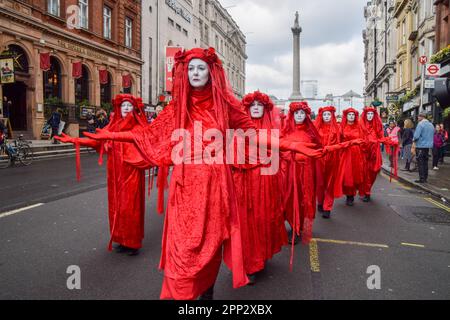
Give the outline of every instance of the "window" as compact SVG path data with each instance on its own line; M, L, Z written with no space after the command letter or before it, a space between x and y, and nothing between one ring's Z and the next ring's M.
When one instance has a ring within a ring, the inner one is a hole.
M168 21L169 25L174 26L174 20L173 20L170 18L168 18Z
M186 36L188 36L188 31L185 29L183 29L183 34Z
M399 64L399 86L401 87L403 84L403 64L401 61Z
M215 37L215 49L218 50L219 48L219 39L217 35Z
M88 21L89 11L89 0L79 0L80 18L80 27L86 29L88 29L89 25Z
M47 10L49 14L57 16L61 15L60 14L60 1L58 0L48 0L48 6Z
M205 24L205 41L208 45L209 43L209 30L208 25Z
M181 26L178 24L176 24L176 27L178 31L181 31Z
M103 10L103 22L104 38L109 39L113 38L112 37L111 26L111 10L109 7L105 6Z
M132 25L133 23L131 19L130 18L126 18L125 21L125 46L131 48L132 46Z
M428 38L428 43L429 45L428 50L429 48L428 55L429 56L433 55L434 51L434 39L430 38L429 40Z

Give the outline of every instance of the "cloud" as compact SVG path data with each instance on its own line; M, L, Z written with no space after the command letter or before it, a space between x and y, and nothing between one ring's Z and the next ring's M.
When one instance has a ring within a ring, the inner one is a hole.
M351 89L362 94L364 83L364 69L363 64L364 48L362 40L362 30L365 24L363 13L363 8L366 2L358 0L324 0L320 2L303 0L221 0L224 6L237 5L228 10L247 37L247 91L258 89L269 92L281 98L288 98L292 90L292 34L290 29L293 25L295 10L300 12L300 23L303 29L301 40L301 80L319 80L319 94L324 95L328 93L341 94Z

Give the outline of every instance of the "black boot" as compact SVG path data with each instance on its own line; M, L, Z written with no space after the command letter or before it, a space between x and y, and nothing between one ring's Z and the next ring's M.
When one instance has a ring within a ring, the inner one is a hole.
M291 229L288 233L288 242L291 246L292 243L292 240L293 230ZM296 234L295 233L294 240L294 245L297 245L300 239L298 235Z
M323 206L324 205L320 204L318 206L318 210L319 212L323 212L324 211Z
M353 206L354 204L354 196L347 196L346 201L346 205L349 206Z
M370 195L365 195L363 199L363 202L367 202L365 203L370 202L370 198L371 200Z
M213 299L214 291L214 285L208 289L200 296L198 300L215 300Z
M130 256L135 256L139 255L140 251L139 249L128 248L128 250L127 255Z
M249 275L247 275L247 276L249 280L249 281L248 285L251 286L255 284L256 282L256 273Z
M331 211L323 211L322 216L324 219L330 219Z

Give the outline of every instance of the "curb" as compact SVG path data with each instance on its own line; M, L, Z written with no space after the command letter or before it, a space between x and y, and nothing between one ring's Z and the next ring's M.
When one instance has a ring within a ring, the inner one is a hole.
M416 188L426 192L440 199L445 199L448 204L450 202L450 198L444 195L421 184L416 183L412 181L402 177L398 174L398 180L402 182L413 186ZM382 170L389 175L390 175L390 168L388 168L384 166L382 166Z

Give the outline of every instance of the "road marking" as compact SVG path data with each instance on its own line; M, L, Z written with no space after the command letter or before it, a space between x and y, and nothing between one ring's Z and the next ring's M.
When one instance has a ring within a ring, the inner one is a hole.
M423 198L427 201L444 210L450 213L450 208L438 202L431 198Z
M8 216L12 215L28 210L44 205L43 203L40 203L36 204L22 208L6 212L0 214L0 219L5 217Z
M393 178L392 181L400 186L406 190L412 190L412 188L410 187L405 184L404 184ZM390 177L386 174L383 172L381 172L381 174L385 179L390 180Z
M389 246L384 244L367 243L351 241L336 240L328 239L314 238L313 240L317 241L318 242L330 243L339 244L353 245L370 247L383 248L389 248Z
M401 243L401 245L406 246L414 247L425 248L425 247L424 245L409 243Z
M320 271L319 255L318 250L317 241L313 239L314 240L311 240L309 245L310 259L311 271L315 273L319 273Z

